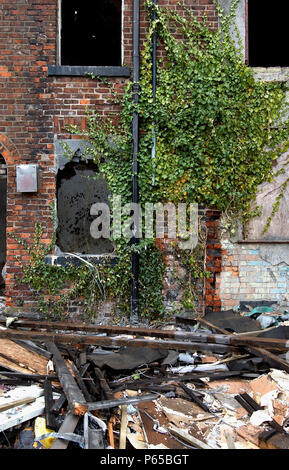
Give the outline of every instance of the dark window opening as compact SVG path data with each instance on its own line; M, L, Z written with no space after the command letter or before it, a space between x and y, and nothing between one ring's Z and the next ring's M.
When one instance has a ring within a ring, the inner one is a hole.
M248 47L249 55L248 60L250 66L261 66L266 67L283 66L289 66L289 51L287 46L288 42L288 17L289 7L284 0L275 0L273 3L272 0L248 0Z
M0 153L0 295L4 295L5 280L6 271L5 273L6 254L6 227L7 205L7 170L6 163L4 159Z
M57 235L57 246L65 253L96 254L105 254L112 253L114 249L112 242L108 239L102 238L96 239L91 236L90 229L91 224L96 217L89 214L93 203L105 203L109 205L109 193L106 181L99 173L96 165L91 161L81 161L79 157L74 157L72 161L68 162L63 169L58 171L57 176L57 216L58 220Z
M121 66L121 0L62 0L61 27L61 65L82 66Z

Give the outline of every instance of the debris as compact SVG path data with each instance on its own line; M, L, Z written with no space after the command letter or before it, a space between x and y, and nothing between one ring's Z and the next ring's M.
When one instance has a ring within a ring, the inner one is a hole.
M169 429L172 433L173 434L192 445L193 447L203 449L212 449L212 447L197 439L190 435L188 432L174 426L175 425L170 425Z
M149 394L151 395L145 395L143 396L126 398L109 400L94 402L74 402L75 407L74 410L75 414L80 414L80 415L84 414L87 410L90 411L112 408L126 404L136 404L145 401L149 401L157 399L158 395Z
M45 406L45 412L47 427L53 430L58 430L59 426L52 412L52 408L54 404L52 389L51 381L46 378L44 382L44 386Z
M259 435L259 447L262 449L273 449L288 450L289 448L289 435L285 435L283 434L277 433L274 431L265 431Z
M7 329L16 319L17 321L17 317L7 317L6 321L6 325Z
M53 430L47 428L46 421L46 419L42 417L38 417L35 419L34 426L34 434L37 439L41 436L53 433ZM46 449L50 449L55 439L54 437L46 437L40 441L41 445Z
M91 414L92 413L87 412L84 416L84 449L105 449L105 435L107 427L103 421L96 417Z
M59 432L60 436L62 434L72 433L75 429L78 423L80 418L79 416L75 416L71 411L68 411L62 424L60 427ZM51 448L52 449L54 450L65 449L68 447L69 441L66 439L61 439L56 438Z
M210 320L200 318L192 331L184 331L177 323L168 329L124 327L72 324L15 320L8 329L0 329L0 356L7 363L0 365L0 447L5 445L5 436L1 437L2 429L11 435L12 444L29 448L62 449L79 447L83 449L123 449L131 447L138 449L213 449L283 448L286 444L289 415L289 367L284 354L288 352L287 333L277 331L285 326L263 331L257 328L243 333L230 332ZM230 321L236 320L239 331L242 320L248 325L249 318L232 311ZM1 405L8 405L14 402L19 406L1 411ZM31 426L39 429L31 441ZM1 350L2 340L9 348ZM272 313L264 310L260 315ZM250 318L250 328L255 321Z
M28 397L23 399L9 402L10 403L0 404L0 412L2 412L8 410L12 408L18 407L20 405L31 403L35 401L35 398L28 398Z
M76 414L80 414L78 407L78 402L85 402L85 399L81 391L78 387L76 382L71 374L60 353L56 345L52 343L48 343L47 346L48 350L53 354L53 361L60 381L69 404L70 409Z
M0 404L8 404L7 398L10 398L10 403L18 399L24 400L27 398L34 398L30 403L19 405L15 408L10 408L6 411L2 411L0 414L0 432L22 423L23 423L44 413L45 409L44 392L42 388L36 385L25 387L16 387L15 389L5 393L0 398ZM55 393L54 398L58 397Z

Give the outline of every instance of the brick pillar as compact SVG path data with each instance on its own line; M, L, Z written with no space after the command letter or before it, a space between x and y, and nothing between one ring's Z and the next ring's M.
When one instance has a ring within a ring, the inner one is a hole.
M206 270L211 272L211 276L206 280L205 299L206 312L221 310L220 289L220 279L222 255L219 226L220 222L220 212L216 210L207 210L206 213L207 240L206 251Z

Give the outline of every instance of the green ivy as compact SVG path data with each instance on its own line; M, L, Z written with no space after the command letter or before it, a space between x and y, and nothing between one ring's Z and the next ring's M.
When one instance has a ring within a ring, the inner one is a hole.
M116 95L113 89L113 83L107 80L103 84L111 89L112 101L120 105L120 112L104 117L95 111L88 111L88 124L85 133L76 126L70 126L70 132L84 137L90 144L87 149L107 181L112 194L122 197L123 204L131 201L131 167L132 135L131 128L133 111L138 111L140 118L139 173L139 192L141 205L150 202L191 202L219 210L234 220L239 219L245 222L260 212L260 207L253 208L259 184L274 179L274 165L277 159L289 146L289 121L285 116L288 109L285 99L287 84L278 82L272 83L255 79L253 71L244 64L242 49L232 41L230 32L239 0L233 0L230 14L224 15L216 0L221 26L217 31L209 28L205 15L202 19L196 18L192 11L182 6L182 13L155 5L151 0L147 0L146 5L150 26L142 52L139 104L135 104L132 98L132 82L128 83L123 95ZM144 240L137 247L141 255L140 294L141 315L152 317L163 312L162 282L165 268L162 257L153 240ZM129 312L131 269L131 250L135 249L124 239L115 241L118 263L114 266L103 265L96 270L100 280L99 298L115 298L120 312ZM58 274L40 264L32 264L26 279L34 288L39 289L43 280L47 288L53 290L59 276L66 280L76 275L77 294L83 294L82 281L87 276L96 277L84 266L86 275L67 269L57 268ZM155 31L164 54L159 57L157 67L157 89L155 103L152 94L152 36ZM189 265L192 279L206 277L206 272L197 265L195 254L184 251L182 255L185 264ZM153 160L151 154L153 130L156 136L156 154ZM274 206L272 216L268 220L269 224L280 203L281 193ZM155 10L157 20L152 19ZM87 285L91 288L90 280Z

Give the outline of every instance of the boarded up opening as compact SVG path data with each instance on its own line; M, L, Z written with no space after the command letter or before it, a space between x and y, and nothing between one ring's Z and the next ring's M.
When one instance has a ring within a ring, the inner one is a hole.
M5 265L6 261L6 227L7 205L7 169L5 161L2 155L0 153L0 295L2 295L4 289L5 281L3 277L4 274L3 269Z
M248 32L249 66L256 66L268 67L281 66L289 66L289 52L286 46L288 42L288 15L289 7L284 0L277 0L273 2L270 0L248 0Z
M61 15L61 65L82 66L121 66L121 0L99 0L92 2L89 0L62 0Z
M106 181L99 173L96 165L91 161L86 162L82 161L78 157L74 157L73 160L66 164L63 169L59 170L57 176L57 216L58 220L57 237L57 246L65 253L96 254L105 254L112 253L114 249L113 245L109 239L94 239L90 233L90 226L95 217L90 215L91 206L95 203L105 203L109 205L109 193Z

